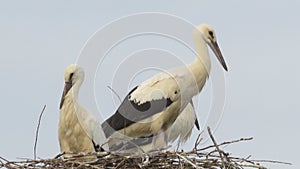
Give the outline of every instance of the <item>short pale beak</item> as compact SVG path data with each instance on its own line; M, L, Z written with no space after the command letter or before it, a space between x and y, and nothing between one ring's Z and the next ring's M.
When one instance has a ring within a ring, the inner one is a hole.
M71 88L72 87L72 83L70 82L65 82L65 84L61 99L60 106L60 110L62 108L64 101L64 99L66 95Z
M216 41L212 41L214 42L208 43L210 47L214 53L221 64L226 71L228 71L228 69L226 65L225 61L223 57L220 49L217 42Z

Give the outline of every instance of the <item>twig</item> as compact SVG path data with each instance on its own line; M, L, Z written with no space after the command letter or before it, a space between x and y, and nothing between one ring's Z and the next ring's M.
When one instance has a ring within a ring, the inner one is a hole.
M0 156L0 160L1 159L6 162L6 164L12 163L11 162L4 158ZM1 161L1 162L3 165L4 166L6 165ZM19 164L15 164L17 166L21 166Z
M194 149L197 150L197 148L200 143L200 142L204 139L199 137L203 134L204 129L203 131L199 133L196 140L194 145Z
M214 144L217 150L218 151L223 164L223 167L225 167L225 163L223 155L216 142L213 136L212 135L210 128L211 127L207 127L208 132L210 137Z
M0 168L17 169L26 168L31 169L38 168L42 169L51 168L72 168L76 169L83 168L90 168L94 169L107 168L128 168L132 169L141 168L197 168L197 169L212 168L216 169L221 168L244 169L242 168L267 169L258 162L264 162L286 164L290 164L290 163L268 160L251 160L249 155L247 158L241 157L235 157L228 154L231 154L220 149L220 145L235 143L240 141L244 141L246 139L241 139L228 142L224 142L220 144L217 144L209 128L208 127L208 132L210 135L213 144L205 149L205 151L199 151L202 149L194 149L191 151L185 152L161 151L149 152L146 154L146 161L144 156L125 154L121 155L120 153L104 152L80 153L65 152L56 156L56 158L50 159L22 159L18 161L9 161L0 156ZM69 155L66 157L58 158L63 155Z
M253 139L253 137L249 137L251 138L241 138L237 140L229 141L224 142L220 144L217 145L220 146L221 146L234 143L244 141L248 141ZM215 145L211 145L203 148L197 149L197 151L202 151L210 148L215 147Z
M202 166L201 168L197 166L189 160L183 156L178 153L175 154L186 162L193 166L194 168L198 169L202 169Z
M43 114L46 107L46 106L45 104L39 116L38 123L36 131L35 139L34 146L34 160L36 160L36 150L37 146L38 136L40 125L41 119Z
M251 160L254 162L260 162L258 163L262 162L273 163L283 164L287 165L291 165L293 164L288 162L284 162L273 160Z
M0 160L1 159L6 162L10 162L8 160L0 156Z
M66 153L64 152L63 152L59 154L54 157L54 159L56 159L64 155Z

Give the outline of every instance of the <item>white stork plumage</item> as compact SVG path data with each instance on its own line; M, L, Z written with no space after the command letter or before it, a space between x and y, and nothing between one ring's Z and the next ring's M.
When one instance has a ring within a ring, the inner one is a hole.
M59 140L61 152L93 152L97 151L103 147L99 147L106 139L100 124L97 122L96 118L83 107L79 104L78 99L79 90L84 79L84 72L82 68L78 65L72 64L66 69L65 74L65 84L61 100L60 107L60 114L58 130Z
M177 139L177 147L184 143L188 140L192 133L192 130L194 126L199 130L200 130L200 126L198 121L197 118L193 103L192 104L192 100L185 108L177 118L171 127L167 130L168 136L168 142L175 142Z
M157 140L159 133L164 132L164 141L166 145L168 141L167 129L172 126L172 125L176 119L192 99L192 97L198 94L202 89L210 73L211 65L207 45L210 46L225 70L227 71L227 67L217 43L215 32L212 27L206 24L202 24L196 28L193 34L197 55L195 60L190 64L180 67L174 68L165 72L162 72L145 81L130 91L114 114L105 121L102 125L104 132L110 144L110 148L115 145L118 145L120 140L128 140L143 137L154 137L152 144L154 148L158 147Z

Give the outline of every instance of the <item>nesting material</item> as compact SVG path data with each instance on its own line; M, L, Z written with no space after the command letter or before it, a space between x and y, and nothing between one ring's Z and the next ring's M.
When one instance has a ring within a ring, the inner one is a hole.
M15 161L9 161L1 157L0 158L0 168L4 167L9 169L32 168L72 168L76 169L83 168L93 169L112 168L125 168L129 169L148 168L197 168L201 169L205 168L216 169L239 169L246 168L267 169L261 163L269 162L270 163L274 163L289 164L289 163L267 160L254 160L249 158L252 156L246 157L237 157L228 152L226 152L221 148L225 145L233 144L239 142L251 140L253 138L243 138L218 144L208 129L212 143L212 145L200 148L199 143L199 139L196 140L194 149L190 151L156 151L149 153L141 153L137 155L123 154L112 152L81 153L77 154L71 153L65 153L57 155L54 159L40 159L34 160L30 159ZM70 155L70 158L62 158L66 154ZM97 159L93 158L97 155Z

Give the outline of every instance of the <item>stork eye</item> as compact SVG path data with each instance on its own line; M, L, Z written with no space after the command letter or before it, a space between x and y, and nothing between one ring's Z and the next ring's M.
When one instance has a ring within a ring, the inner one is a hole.
M208 32L212 39L214 39L214 35L212 31L210 31Z
M71 73L69 79L71 80L74 74L75 73Z

